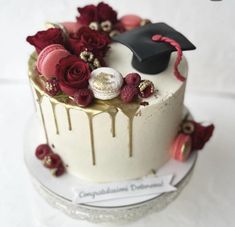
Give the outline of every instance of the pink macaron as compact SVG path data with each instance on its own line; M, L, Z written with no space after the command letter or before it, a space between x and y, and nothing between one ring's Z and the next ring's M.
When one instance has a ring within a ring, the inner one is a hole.
M61 59L71 54L61 45L59 44L52 44L43 49L38 56L36 65L39 72L43 75L48 78L55 77L56 71L56 65L59 63L60 59Z
M171 148L171 154L172 158L181 161L185 161L189 158L191 151L192 144L192 140L190 136L182 133L180 133L176 138Z
M60 23L65 29L68 33L75 33L83 26L78 22L63 22L61 23Z
M136 15L131 14L127 14L129 15L126 15L122 17L121 18L120 20L122 24L126 30L130 30L140 26L142 19L142 18Z

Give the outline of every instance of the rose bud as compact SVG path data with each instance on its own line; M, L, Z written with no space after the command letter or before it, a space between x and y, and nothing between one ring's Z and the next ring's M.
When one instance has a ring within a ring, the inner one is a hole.
M54 169L58 167L62 162L60 156L56 154L52 153L47 155L46 155L43 160L43 162L44 166L50 169Z
M50 154L51 152L52 154L52 151L50 147L46 144L43 144L39 145L36 149L35 154L38 159L43 160L45 156Z

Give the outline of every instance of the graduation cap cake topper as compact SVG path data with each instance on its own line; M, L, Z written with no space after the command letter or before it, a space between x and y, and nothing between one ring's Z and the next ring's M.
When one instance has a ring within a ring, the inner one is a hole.
M150 74L156 74L161 72L167 68L169 62L170 56L172 52L177 50L178 54L178 57L175 64L175 74L178 79L183 81L184 79L180 74L177 67L180 62L182 55L182 50L193 50L196 48L187 38L177 31L171 27L164 23L153 23L132 30L113 37L113 40L121 43L129 48L133 53L132 64L135 69L143 73Z

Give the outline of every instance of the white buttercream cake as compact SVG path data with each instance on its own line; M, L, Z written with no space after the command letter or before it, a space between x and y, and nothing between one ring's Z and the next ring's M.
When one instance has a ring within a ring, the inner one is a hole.
M39 117L45 137L44 145L37 147L36 155L46 167L53 170L55 175L60 176L66 169L66 174L72 174L81 179L94 182L112 182L140 178L157 171L172 157L182 161L186 160L192 149L201 149L210 136L203 141L195 140L198 130L211 130L207 134L212 134L213 128L203 128L195 122L187 121L182 127L184 104L184 97L188 68L186 59L182 55L182 50L191 50L195 48L185 37L164 23L151 24L150 21L134 15L127 15L117 20L115 10L101 2L98 6L79 8L80 15L75 23L50 23L50 29L39 32L35 35L27 38L28 42L36 47L36 51L31 56L29 62L29 76ZM99 19L87 22L86 10L99 10L104 6L110 11L108 20ZM196 142L197 147L192 143Z
M48 95L38 86L34 80L31 80L38 112L40 117L42 110L44 126L46 130L48 142L52 146L54 151L59 154L66 165L68 172L86 180L102 182L109 181L116 181L137 178L144 176L158 169L170 159L170 147L177 133L182 117L185 84L177 80L173 74L173 66L175 59L175 54L172 54L168 68L157 76L141 74L142 79L150 79L154 84L157 90L155 95L144 100L149 103L148 106L128 104L126 105L133 105L133 111L129 111L121 108L107 110L96 111L80 108L74 105L69 105L58 101ZM123 75L135 71L131 65L131 53L129 49L121 44L116 43L112 44L106 58L107 64L111 67L116 69ZM180 65L180 70L186 77L188 69L185 58ZM37 76L35 71L31 67L29 76L33 78Z

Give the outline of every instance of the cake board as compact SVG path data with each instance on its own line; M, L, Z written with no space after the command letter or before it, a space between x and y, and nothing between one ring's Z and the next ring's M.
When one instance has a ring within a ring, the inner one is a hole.
M51 206L60 210L69 216L76 219L89 221L95 223L112 222L116 223L133 221L138 219L149 213L160 211L172 202L180 193L190 180L197 158L197 154L195 151L186 162L181 162L174 160L169 160L162 168L157 171L158 176L173 174L174 176L171 184L177 188L177 190L172 192L125 198L114 200L109 200L83 204L74 203L73 200L74 195L73 188L80 185L83 185L85 182L72 175L67 173L62 176L57 178L51 175L50 171L42 166L42 164L35 158L34 151L36 146L44 141L43 137L37 116L33 114L27 123L24 138L24 157L26 165L31 177L34 186L36 190Z

